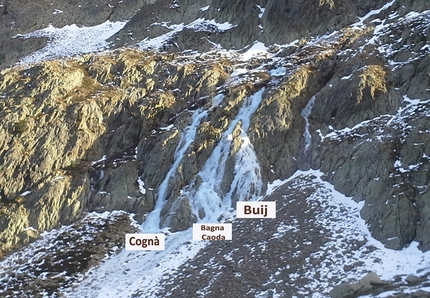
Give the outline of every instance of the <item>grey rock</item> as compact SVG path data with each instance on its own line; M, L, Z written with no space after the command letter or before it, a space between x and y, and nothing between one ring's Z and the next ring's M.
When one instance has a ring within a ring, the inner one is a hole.
M359 291L360 287L360 285L354 284L344 283L334 287L329 293L330 297L333 298L344 298L349 297L354 295Z
M381 284L382 282L378 275L374 272L369 272L368 274L363 277L359 280L358 285L360 285L360 292L364 292L369 290L373 288L373 286Z
M408 284L414 285L422 283L425 279L422 278L412 274L411 274L407 276L405 280Z
M188 24L200 17L236 25L225 32L215 32L213 28L189 28L173 36L165 51L172 52L188 49L209 49L211 42L219 42L229 48L247 47L257 39L268 43L290 41L300 37L300 43L280 51L276 57L285 59L285 75L274 78L260 69L243 82L234 85L230 76L235 64L212 53L187 62L187 56L144 52L127 49L96 55L91 54L65 61L50 61L27 67L16 67L3 70L0 75L0 201L5 210L0 213L2 251L31 240L22 232L31 225L40 232L78 220L87 209L98 211L120 209L136 213L139 217L152 210L158 197L158 189L175 160L175 152L185 127L190 123L192 111L200 107L208 108L208 115L199 126L195 140L187 150L176 172L168 178L167 203L163 211L163 225L185 228L198 216L204 216L205 210L192 214L189 201L180 195L184 186L198 187L202 180L197 176L246 97L264 86L263 102L252 118L248 133L260 165L263 183L288 178L298 169L320 169L328 181L344 194L364 203L361 213L373 236L390 248L400 249L416 239L422 250L430 249L430 214L428 184L430 140L425 131L430 124L424 112L429 107L426 101L406 118L404 127L388 119L406 105L403 97L428 99L429 56L421 50L427 45L427 18L405 19L390 18L389 22L399 22L398 26L387 27L381 42L394 46L393 54L381 55L376 46L363 46L372 35L372 29L358 31L346 29L332 36L333 42L323 50L306 41L308 37L339 29L386 3L382 1L301 1L182 1L178 8L167 1L112 2L114 7L96 1L80 7L59 0L57 8L68 12L54 16L48 2L33 3L10 1L3 8L0 31L5 41L0 47L3 68L26 53L44 45L46 40L10 40L14 35L43 28L48 23L60 26L73 23L89 26L109 20L130 19L126 27L112 38L114 48L131 43L132 38L141 39L155 37L168 31L165 26L151 25L156 21ZM240 139L236 128L219 194L229 192ZM315 104L309 117L312 140L308 151L304 152L304 120L300 112L315 95ZM427 1L397 1L393 6L402 16L412 9L419 11L426 9ZM368 123L336 138L324 137L327 133L353 127L364 121ZM273 60L252 59L245 66L255 70L263 63L278 67ZM226 95L221 107L211 109L211 99L220 92ZM374 19L388 17L388 9L366 20L370 25ZM138 176L145 184L147 194L140 193L137 183ZM171 124L176 127L171 130L159 129ZM266 9L262 17L257 4ZM198 9L204 5L209 5L207 12ZM402 62L394 67L386 61ZM107 160L93 164L104 155ZM26 196L19 195L28 190L33 192ZM176 213L177 217L168 217L171 211Z
M185 230L191 227L194 222L196 222L196 219L192 212L190 203L188 197L178 197L172 204L168 204L163 208L162 215L160 223L161 227L170 227L170 230L173 232Z
M429 298L430 296L430 292L422 290L419 290L417 291L413 293L412 292L412 297L415 298Z
M375 272L370 272L363 277L356 283L343 283L334 287L329 293L331 298L341 298L354 297L360 294L366 293L371 290L376 286L382 285L386 285L386 283L382 282Z

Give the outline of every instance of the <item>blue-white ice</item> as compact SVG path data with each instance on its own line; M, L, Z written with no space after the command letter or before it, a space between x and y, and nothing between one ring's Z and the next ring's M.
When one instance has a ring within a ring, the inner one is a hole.
M167 174L165 178L160 185L158 190L157 197L155 208L151 213L149 213L145 221L142 226L142 232L148 233L155 232L159 231L160 219L160 213L166 202L166 200L169 194L169 182L174 176L177 171L178 167L182 161L185 153L189 147L195 140L197 130L203 118L207 117L207 112L201 109L194 111L192 124L185 128L183 132L179 143L175 151L174 162Z
M303 133L305 140L305 147L304 151L306 152L309 148L311 143L311 135L309 131L310 124L309 121L309 117L310 115L315 102L315 96L313 96L309 101L306 106L302 111L301 114L305 121L305 126L304 135Z
M203 168L198 175L202 180L198 189L184 189L184 193L188 193L193 207L194 213L198 214L200 209L205 211L205 217L201 220L204 222L215 222L222 215L226 218L231 211L233 192L239 200L250 199L259 195L262 185L259 166L252 146L246 134L249 128L252 116L259 106L262 100L263 88L253 95L245 99L236 117L230 124L228 128L223 134L219 142L206 162ZM241 139L242 143L236 157L235 174L232 186L232 191L225 195L221 189L222 181L224 177L226 162L229 156L231 145L233 138L233 131L238 124L241 125ZM246 183L243 179L251 179Z

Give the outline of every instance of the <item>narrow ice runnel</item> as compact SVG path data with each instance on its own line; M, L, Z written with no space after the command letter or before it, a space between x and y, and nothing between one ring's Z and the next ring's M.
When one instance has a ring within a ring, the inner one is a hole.
M246 134L249 128L252 116L261 103L264 88L251 96L246 98L236 117L230 124L228 128L223 134L220 141L197 176L201 178L201 182L198 189L185 189L183 192L188 194L192 204L194 214L199 214L204 210L204 215L201 220L207 222L216 222L220 216L229 214L232 203L233 190L239 199L249 199L260 194L262 184L259 165L253 148ZM230 153L231 144L233 139L233 130L240 121L242 134L241 135L242 143L236 157L235 174L231 190L228 194L224 195L221 189L222 180L224 176L227 159Z
M201 109L199 109L194 112L192 122L189 126L185 128L183 132L179 143L175 151L174 162L167 174L165 178L160 185L158 189L157 199L155 207L153 211L149 213L146 219L142 225L142 232L155 232L159 231L160 227L160 213L166 202L167 197L168 193L169 180L174 176L183 158L185 153L189 147L195 139L197 130L203 118L207 116L208 112Z
M310 115L315 102L315 96L313 96L309 101L306 106L302 111L301 114L304 119L306 123L305 126L305 130L303 135L305 139L305 147L304 152L307 152L308 148L309 149L311 142L311 135L309 131L310 124L309 123L309 117Z

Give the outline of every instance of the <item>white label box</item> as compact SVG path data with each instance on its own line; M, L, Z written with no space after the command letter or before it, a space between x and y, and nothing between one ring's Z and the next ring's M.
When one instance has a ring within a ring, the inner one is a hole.
M125 245L126 250L165 250L165 234L125 234Z
M276 201L269 202L265 201L258 201L256 202L237 202L237 218L276 218Z
M232 223L227 223L225 224L193 224L193 240L232 240Z

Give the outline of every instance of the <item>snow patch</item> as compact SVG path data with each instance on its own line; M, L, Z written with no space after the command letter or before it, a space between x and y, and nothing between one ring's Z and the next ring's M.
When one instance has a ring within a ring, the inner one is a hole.
M102 155L104 156L100 159L92 162L91 165L93 166L97 164L102 163L102 162L107 160L107 159L106 155Z
M255 42L247 51L242 54L242 59L243 61L247 61L251 60L251 59L259 56L263 56L268 54L268 50L264 43L260 42Z
M354 75L352 74L348 75L350 76L345 76L340 79L342 80L348 80Z
M107 21L107 22L91 27L79 27L75 24L66 26L62 28L56 28L50 25L46 28L22 35L16 35L15 38L22 38L26 39L31 38L40 38L44 37L49 38L47 45L42 49L31 54L21 59L20 64L30 64L51 59L68 57L100 51L106 49L110 45L106 40L125 26L126 22L113 22Z
M258 16L260 20L263 16L265 12L265 8L261 7L260 5L256 5L256 6L260 11L258 15Z
M160 130L166 131L170 131L174 128L176 127L172 124L171 124L166 127L160 127Z
M154 49L159 50L165 45L169 43L178 46L177 44L172 41L174 36L185 28L194 30L198 32L199 31L223 32L237 26L227 22L219 23L214 20L208 20L200 18L187 25L183 24L185 23L168 25L169 23L165 22L161 23L153 23L152 26L156 25L160 25L167 28L171 30L170 32L164 34L151 39L147 38L144 40L136 44L139 48L144 49Z
M231 74L231 77L239 76L245 74L246 74L250 71L247 69L241 68L237 68L239 69L235 69Z
M193 29L197 31L206 31L211 28L215 29L220 32L226 31L235 27L237 26L228 22L220 23L219 23L212 19L213 20L208 20L201 18L199 18L185 27L192 29Z
M140 176L137 180L139 189L139 192L144 195L146 194L146 190L144 186L144 182L142 180Z
M384 5L379 9L373 10L368 13L364 16L363 17L359 17L359 22L356 23L351 26L360 26L364 25L364 22L371 17L371 16L376 15L389 8L394 4L396 0L392 0L392 1L387 3Z
M269 72L271 76L275 77L280 76L285 76L286 74L286 68L284 67L280 67L273 69Z
M383 280L392 280L396 275L405 276L412 273L419 273L422 269L430 268L430 251L424 253L419 250L417 242L412 242L408 247L401 250L391 250L384 247L385 246L371 236L365 222L360 216L360 211L365 201L358 203L335 190L334 186L321 178L325 175L317 170L298 171L291 177L283 181L276 181L275 185L279 186L293 180L297 189L312 186L316 190L308 197L307 201L322 207L323 213L318 215L315 224L325 228L330 232L329 241L316 252L311 255L309 259L319 259L323 260L317 268L310 261L303 265L305 274L289 276L291 279L304 277L312 281L305 286L305 296L312 293L312 297L326 297L333 284L331 278L336 277L346 282L358 279L370 271L374 271ZM280 225L280 230L295 229L296 226ZM353 268L345 271L346 267ZM278 269L283 271L283 266Z

